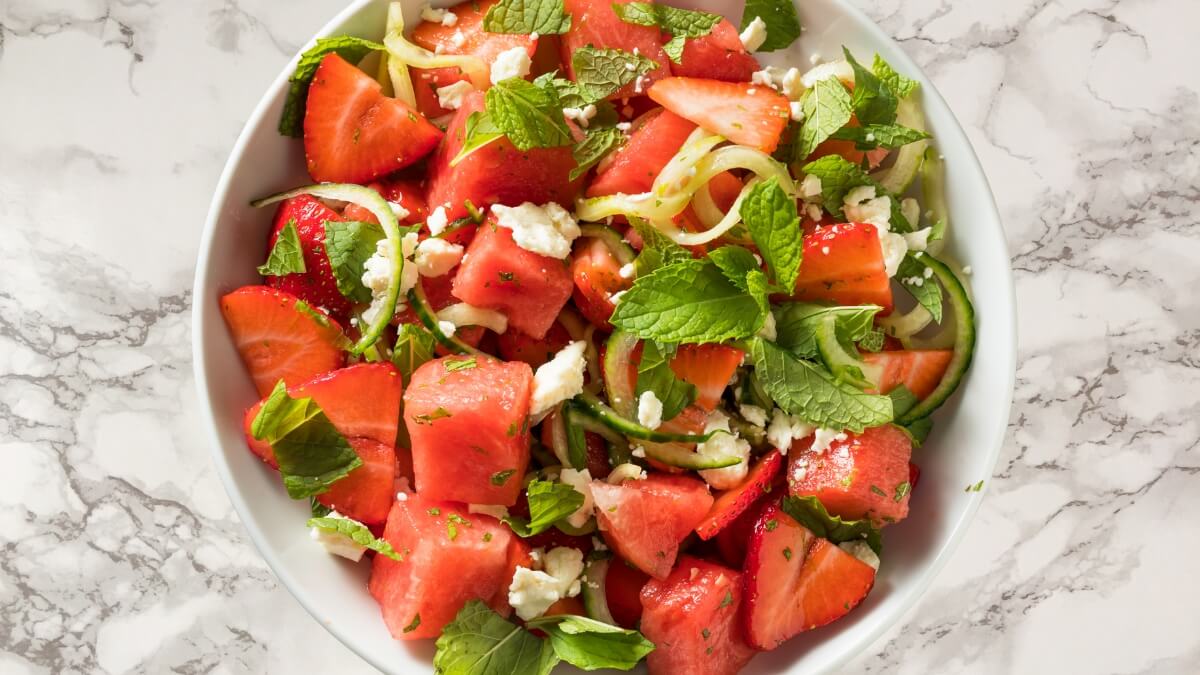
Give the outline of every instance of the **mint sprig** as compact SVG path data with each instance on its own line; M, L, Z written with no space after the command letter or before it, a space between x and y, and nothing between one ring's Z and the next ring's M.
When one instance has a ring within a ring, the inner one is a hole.
M875 187L877 196L886 196L890 198L891 215L890 220L891 230L899 233L910 232L914 229L904 216L900 207L901 199L888 191L879 183L873 179L860 167L848 161L839 155L834 154L822 157L803 166L801 171L805 174L817 176L821 179L822 191L821 202L825 210L840 219L844 217L844 196L855 187L870 185Z
M647 275L661 267L693 259L691 252L679 245L643 219L633 217L630 221L634 229L643 240L643 248L634 263L637 276L641 277Z
M851 66L855 75L855 83L851 101L852 107L858 120L861 125L889 125L895 122L898 103L897 95L871 71L859 64L849 49L843 47L844 56Z
M399 371L403 382L409 382L414 371L422 365L434 358L437 344L437 340L435 336L421 325L404 323L398 327L396 340L392 353L392 361Z
M930 138L929 133L894 124L872 124L858 127L846 126L831 134L831 138L841 140L853 141L859 150L866 150L881 147L891 149L895 149L920 140Z
M877 54L875 54L872 66L872 71L898 98L903 99L909 96L919 87L919 83L896 72L889 63Z
M851 541L865 541L878 556L882 552L881 533L868 519L856 520L844 520L837 516L831 516L816 496L788 496L782 502L782 510L797 522L811 531L815 536L826 539L835 544Z
M464 143L458 154L451 161L451 166L455 166L472 153L504 136L504 132L495 124L486 110L472 112L467 118L464 135Z
M404 558L385 540L374 536L367 526L353 519L342 517L314 517L307 520L307 526L341 534L349 538L357 544L399 562Z
M301 499L325 492L331 485L362 465L361 459L312 398L293 398L288 394L286 384L280 380L257 414L251 425L252 436L271 445L286 489L292 499Z
M816 359L819 355L817 337L822 321L829 316L834 317L836 334L840 341L855 342L862 340L873 331L873 320L882 307L874 305L850 306L829 306L812 303L795 302L782 304L775 310L777 338L775 344L800 358Z
M282 276L293 273L303 273L307 270L295 220L291 218L280 231L265 263L256 268L260 275L267 276Z
M789 46L801 35L801 25L792 0L746 0L739 29L743 31L758 16L767 26L767 38L757 51L764 52L780 50Z
M489 9L483 20L484 31L495 33L526 34L537 33L541 35L560 34L568 32L571 25L572 17L565 13L563 0L502 0Z
M641 76L659 67L658 63L651 59L618 49L585 46L575 51L572 57L572 65L577 85L584 100L591 102L602 100L615 93Z
M620 145L624 137L621 131L614 126L609 126L589 130L584 139L573 148L573 157L577 165L569 173L569 180L573 181L584 174Z
M503 519L520 537L527 538L543 532L560 520L574 513L583 505L584 499L583 495L567 484L534 479L527 487L527 493L530 515L528 519L518 516L508 516Z
M565 662L587 671L606 669L629 670L636 666L643 658L655 649L655 645L646 639L640 632L621 628L586 617L575 615L555 615L533 619L525 625L545 632L556 655Z
M653 341L645 341L643 345L641 359L637 368L638 372L635 393L639 397L647 391L653 392L663 406L662 417L664 421L675 418L682 410L695 401L698 394L697 388L692 384L678 378L670 367L670 361L674 354L676 345L663 345Z
M637 25L656 27L671 34L672 38L662 46L669 58L676 63L681 63L685 39L707 36L722 19L720 15L701 11L681 9L669 6L642 2L632 2L624 4L613 3L613 10L622 21Z
M361 281L366 261L376 252L378 242L385 237L381 226L373 223L349 221L326 221L325 226L325 249L338 290L345 297L356 303L366 303L371 301L372 293Z
M297 138L303 136L303 122L309 87L317 69L324 57L331 53L336 53L351 64L356 64L372 51L386 51L385 45L353 36L340 36L330 38L318 38L314 46L302 54L295 71L289 79L289 89L278 128L280 134Z
M486 94L486 108L492 124L509 139L518 150L525 151L538 147L558 147L572 144L574 140L562 114L562 107L556 91L551 87L541 87L520 78L509 78L491 87Z
M803 242L795 200L780 187L775 177L754 186L740 206L740 215L752 238L771 270L777 283L785 289L794 289L798 278L802 258Z
M842 83L836 78L830 77L818 81L804 96L801 102L801 106L804 117L795 142L794 159L798 161L806 158L814 152L818 146L847 124L852 116L851 97Z
M932 316L935 322L940 323L943 315L943 306L942 289L935 276L926 276L925 270L930 268L910 253L905 256L897 270L896 278Z

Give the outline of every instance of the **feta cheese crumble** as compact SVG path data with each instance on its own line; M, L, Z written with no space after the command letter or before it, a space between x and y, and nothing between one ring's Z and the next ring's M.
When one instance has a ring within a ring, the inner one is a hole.
M566 519L569 525L576 528L582 528L589 520L593 514L595 506L591 489L591 482L592 478L588 469L579 470L565 468L560 472L559 481L570 486L584 497L582 505Z
M431 235L436 236L445 231L449 224L445 206L439 206L429 214L426 220L426 224Z
M465 249L460 245L451 243L443 239L431 237L421 241L416 250L415 261L419 274L426 277L439 277L444 275L460 263Z
M635 271L635 267L633 263L627 263L620 268L618 272L619 276L623 279L628 279L633 278Z
M865 541L848 541L838 545L842 550L852 555L862 562L868 565L878 572L880 565L880 560L877 555Z
M651 429L657 429L662 423L663 405L654 392L649 390L642 393L638 401L638 420L641 425Z
M391 275L392 258L395 254L391 240L384 238L377 243L375 253L365 261L361 283L372 292L372 300L369 307L362 313L362 319L368 324L374 324L383 308ZM419 274L417 266L411 259L418 245L418 237L416 233L410 233L403 236L401 240L402 255L405 259L401 272L399 297L403 297L417 282Z
M926 228L910 233L903 234L907 247L911 251L917 251L922 252L927 250L928 244L928 240L932 232L932 228Z
M576 122L583 128L588 128L590 120L595 117L598 111L596 105L589 104L581 108L563 108L562 112L565 118Z
M902 260L908 251L907 243L904 237L890 231L891 205L891 198L885 195L877 196L875 187L871 185L854 187L845 196L843 210L848 221L873 224L879 237L887 273L889 277L894 277Z
M734 456L742 459L739 463L728 467L698 471L699 475L712 487L718 489L729 489L738 485L747 475L749 468L750 443L740 438L736 432L730 432L729 419L721 410L714 410L707 418L704 433L715 431L727 433L716 433L709 440L697 445L696 451L698 455L710 457L723 456Z
M818 65L804 73L801 77L801 83L806 88L811 89L821 80L832 78L836 78L848 86L853 86L855 81L853 67L845 60L839 60Z
M584 354L587 345L586 341L575 341L563 348L548 362L539 367L534 376L534 385L530 405L530 415L535 416L544 414L560 402L572 398L582 392L586 365Z
M800 188L801 196L808 200L822 196L823 185L820 177L816 175L806 175L801 183Z
M449 85L437 88L436 92L440 106L445 109L450 110L456 110L460 108L464 97L475 89L470 82L463 80L452 83Z
M515 47L497 54L492 64L490 74L490 80L492 84L497 84L504 80L512 78L523 78L530 72L531 60L524 47Z
M747 52L753 53L763 45L767 37L767 26L761 17L756 16L740 34L739 38Z
M576 220L566 209L554 202L550 202L543 206L538 206L528 201L516 207L497 205L492 206L492 212L497 218L497 225L511 229L514 240L521 248L542 255L558 259L566 258L570 254L572 242L580 235L581 231Z
M328 553L346 558L355 562L360 561L366 549L348 536L340 532L314 527L310 529L310 537L321 545ZM340 514L336 511L332 511L324 517L335 519L353 520Z
M510 585L508 595L509 603L521 619L527 621L542 615L552 604L565 597L575 597L581 590L579 578L584 568L582 552L574 548L558 547L544 553L543 570L534 570L521 566L517 567Z
M813 433L813 427L796 417L790 415L776 407L773 412L771 421L767 428L767 438L772 447L776 448L786 455L794 440L803 438Z
M802 104L799 102L794 101L789 103L789 109L791 120L798 122L802 122L804 118Z
M839 430L821 428L817 428L813 433L814 439L810 448L812 452L819 455L823 454L831 447L834 442L839 442L847 440L847 434Z
M648 477L644 469L632 463L623 463L615 466L606 479L607 483L615 485L620 484L626 480L643 480Z
M427 3L422 6L420 15L423 20L433 23L438 23L447 27L451 27L457 24L458 18L456 14L449 10L433 7Z
M759 427L765 427L767 423L766 411L761 407L750 404L741 404L738 409L741 416L750 424Z
M777 339L777 327L776 320L772 312L767 312L763 327L758 331L757 336L773 342Z

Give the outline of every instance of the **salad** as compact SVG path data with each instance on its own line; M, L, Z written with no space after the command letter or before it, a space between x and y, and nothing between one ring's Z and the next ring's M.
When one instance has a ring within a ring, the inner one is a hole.
M885 555L881 530L905 518L920 474L911 457L932 429L931 414L956 390L974 347L973 310L956 265L939 256L947 228L940 159L924 126L916 84L882 60L844 52L805 68L761 66L754 54L786 48L802 34L792 0L747 0L740 27L715 14L644 2L600 0L477 0L446 8L424 7L410 31L398 2L391 5L382 43L351 36L322 38L299 59L282 112L279 132L301 139L312 183L254 202L276 210L257 285L235 289L219 301L233 339L262 400L244 414L248 448L279 474L288 496L310 502L313 547L370 567L369 591L397 640L435 640L438 673L546 673L562 661L587 670L632 668L644 660L651 673L737 673L756 654L851 614L870 592Z

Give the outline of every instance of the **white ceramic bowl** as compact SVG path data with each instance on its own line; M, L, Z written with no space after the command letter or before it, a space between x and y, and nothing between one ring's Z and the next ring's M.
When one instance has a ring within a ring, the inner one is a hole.
M799 10L806 32L790 50L760 56L766 64L808 66L812 53L836 58L844 44L864 60L877 52L902 73L922 81L921 96L930 129L945 160L951 228L949 255L974 269L970 279L979 323L976 359L957 396L938 413L930 441L914 455L923 470L908 519L886 531L884 563L875 587L863 605L841 621L788 642L783 648L755 657L746 673L827 673L865 649L915 603L957 546L983 495L964 492L964 487L990 477L1003 441L1010 408L1015 368L1015 313L1009 259L996 207L980 164L951 111L911 59L867 17L844 0L805 0ZM385 673L430 672L431 643L401 643L391 638L366 587L369 565L355 565L329 555L310 541L303 524L308 515L308 502L289 500L274 473L248 452L242 433L242 413L257 397L229 337L218 307L218 296L241 285L259 282L254 268L261 263L272 211L249 208L250 199L307 183L301 143L278 135L276 125L294 63L289 64L266 92L237 141L216 190L202 239L194 289L193 338L195 373L218 471L255 545L284 585L319 622L357 653ZM325 26L320 35L349 34L379 39L383 30L387 0L357 0ZM738 21L741 0L676 1L672 3L720 12ZM422 0L405 0L407 25L415 25Z

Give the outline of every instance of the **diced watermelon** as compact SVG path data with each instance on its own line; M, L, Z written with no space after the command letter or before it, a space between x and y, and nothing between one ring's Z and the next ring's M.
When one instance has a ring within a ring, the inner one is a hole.
M691 477L653 473L643 480L627 480L618 486L601 481L593 481L592 488L598 522L608 544L625 559L654 578L665 579L674 563L680 542L700 523L711 506L713 499L704 483Z
M742 362L745 352L729 346L717 344L689 344L680 347L670 363L671 370L680 378L696 386L699 392L695 404L708 411L712 411L716 406L736 369Z
M640 620L643 612L640 598L642 590L650 579L645 573L619 558L612 558L605 579L605 598L611 615L618 624L627 628L635 628Z
M521 361L527 363L534 369L552 359L555 354L572 341L570 335L562 325L556 322L550 328L543 338L534 338L516 329L511 329L500 335L498 341L500 356L506 361Z
M532 252L518 246L510 229L497 225L493 214L480 228L470 245L453 283L453 295L464 302L477 306L502 311L508 318L509 326L539 339L545 336L570 297L573 284L566 262Z
M417 490L428 499L442 499L478 504L514 505L529 459L528 413L533 373L527 364L516 362L508 363L484 356L470 357L455 356L436 359L423 365L415 371L404 395L404 419L411 441Z
M705 540L711 539L745 512L749 510L765 495L769 494L772 490L775 479L779 474L785 462L782 454L777 450L772 450L757 462L740 485L735 488L719 493L711 509L696 530L700 537Z
M435 119L454 112L454 110L442 108L437 92L438 88L445 87L460 81L470 82L469 78L458 68L452 67L424 69L409 67L417 109L429 119Z
M848 434L845 441L835 441L821 454L811 451L811 437L793 443L790 458L788 484L790 493L799 496L816 496L831 514L847 519L869 518L877 523L893 523L902 520L908 513L909 468L912 446L909 436L893 424L866 429L862 434Z
M669 111L660 109L647 114L636 129L631 133L626 143L614 153L587 188L587 197L596 197L620 193L637 194L649 191L655 179L697 126L693 123Z
M382 555L374 556L369 586L370 593L379 602L385 622L394 639L409 640L438 637L445 626L468 601L478 599L488 602L495 611L506 616L512 611L501 591L511 578L510 553L513 534L509 528L490 516L468 513L465 505L433 500L415 493L404 492L405 499L393 501L383 536L404 559L398 562Z
M294 224L301 246L306 272L266 277L267 285L296 296L315 307L322 307L337 320L344 321L350 313L351 304L339 291L325 251L325 222L344 220L339 214L309 195L302 195L282 201L277 210L268 243L268 252L273 249L282 230L290 224Z
M393 447L365 437L352 437L347 440L364 464L334 483L328 491L317 496L320 503L348 517L368 525L379 525L384 523L394 499L397 470L397 454Z
M953 355L952 350L901 350L863 354L863 360L868 364L879 367L881 371L877 389L868 393L888 393L900 385L904 385L919 399L924 399L935 389L942 379Z
M632 53L637 53L658 63L658 68L650 71L643 77L643 85L639 92L635 83L630 83L608 98L615 99L632 97L646 90L650 83L671 75L671 64L660 43L660 34L658 28L627 23L621 20L612 8L612 4L626 4L635 0L564 0L565 11L572 16L570 31L561 39L562 63L570 80L577 80L572 59L573 55L583 46L618 49Z
M582 177L574 181L569 181L569 172L577 166L570 146L551 148L534 148L526 152L519 151L505 138L501 138L473 152L452 168L449 163L459 154L465 139L467 118L471 113L484 110L484 95L480 92L474 92L464 97L461 107L451 121L443 140L429 161L427 202L431 210L444 205L450 221L467 215L465 201L469 200L480 209L493 204L516 206L527 201L541 205L552 201L567 206L573 204L582 184Z
M620 276L621 265L604 241L598 238L584 238L577 243L571 259L571 272L574 283L573 297L577 308L596 327L607 332L613 331L609 320L615 308L612 299L613 295L630 287L633 281Z
M467 54L475 56L490 66L500 53L515 48L523 48L530 57L534 56L539 38L524 33L494 33L483 30L482 22L487 13L499 0L472 0L447 8L457 16L453 25L448 26L438 22L422 21L414 27L411 38L414 43L430 51L449 54Z
M401 224L415 224L423 222L427 215L427 211L422 187L415 181L409 179L393 178L388 178L378 182L372 183L368 186L375 190L388 201L396 203L408 211L408 216L399 220ZM342 212L342 216L345 220L378 223L377 218L367 209L356 204L351 203L346 205Z
M681 63L671 65L672 73L677 76L706 78L732 82L749 82L754 72L761 68L753 56L747 53L740 40L738 31L728 20L722 19L707 36L686 40L682 54ZM670 35L664 33L664 40L669 39Z
M731 569L692 556L684 556L671 574L661 580L651 579L642 590L641 599L644 608L640 630L657 648L646 657L650 675L736 675L756 653L744 640L738 619L743 600L742 575Z
M844 223L827 227L818 227L810 234L804 235L803 260L794 295L795 299L826 301L841 305L874 304L882 306L885 314L892 310L892 294L875 225L859 223Z

